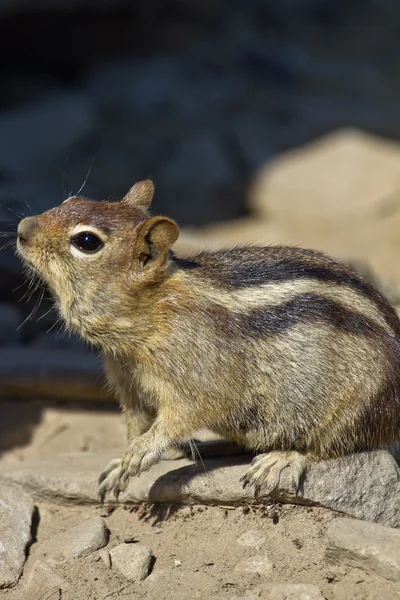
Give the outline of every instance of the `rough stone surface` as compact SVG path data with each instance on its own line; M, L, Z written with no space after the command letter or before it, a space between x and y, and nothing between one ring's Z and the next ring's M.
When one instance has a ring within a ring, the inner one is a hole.
M17 486L1 484L0 487L0 588L9 587L15 585L21 575L26 558L25 552L27 544L31 541L31 526L34 507L32 499Z
M93 517L53 537L44 547L43 553L48 557L49 564L56 564L60 560L73 558L76 559L83 558L100 549L106 546L108 542L108 532L103 519L99 517Z
M235 568L235 570L239 572L250 573L256 573L262 575L266 575L270 573L273 569L273 565L267 556L260 556L250 557L239 562Z
M136 544L120 544L112 549L110 552L112 568L117 569L124 577L133 582L142 581L148 576L153 558L153 554L150 548Z
M301 495L296 495L290 487L290 473L283 472L279 489L270 496L260 497L262 501L268 500L309 505L319 505L363 519L394 527L400 527L400 512L398 508L398 500L400 493L399 467L392 455L385 451L376 451L318 463L310 468L305 478ZM240 479L248 467L251 457L236 456L217 459L204 459L204 466L199 462L195 467L190 460L163 461L132 481L118 499L122 503L160 502L173 503L224 504L238 505L254 501L254 491L248 487L243 489ZM98 476L105 466L116 455L105 454L77 453L49 459L0 464L0 482L18 482L37 499L61 503L98 503ZM114 502L111 496L107 501Z
M326 559L331 564L345 565L362 569L367 572L373 573L392 581L400 581L400 531L372 523L366 523L362 521L338 518L329 523L326 534L327 538Z
M54 593L54 597L58 598L55 592L61 589L64 593L68 586L67 582L56 573L53 570L47 563L40 560L36 560L22 588L22 596L21 600L35 600L38 598L52 598L51 593Z

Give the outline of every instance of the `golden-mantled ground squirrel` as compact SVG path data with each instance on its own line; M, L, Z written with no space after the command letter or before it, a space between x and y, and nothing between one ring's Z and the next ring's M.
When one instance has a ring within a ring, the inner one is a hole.
M148 210L155 190L150 180L137 183L120 202L99 202L71 196L63 204L40 215L23 219L18 226L18 253L52 288L61 314L68 327L102 350L107 377L118 397L126 417L129 443L123 457L109 464L100 478L101 497L112 489L117 496L129 479L160 461L165 452L189 440L198 429L207 428L258 454L244 477L244 483L271 490L277 485L281 471L289 466L295 487L310 461L386 446L400 435L400 320L384 297L355 272L318 252L290 247L246 247L214 252L202 252L189 258L180 258L170 250L178 237L177 223L163 216L149 217Z

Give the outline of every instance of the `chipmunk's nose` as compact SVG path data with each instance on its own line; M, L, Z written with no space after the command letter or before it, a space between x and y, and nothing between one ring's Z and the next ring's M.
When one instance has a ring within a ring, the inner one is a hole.
M18 239L21 244L24 244L28 242L33 232L36 227L36 218L32 216L33 217L26 217L19 223L17 232L18 234Z

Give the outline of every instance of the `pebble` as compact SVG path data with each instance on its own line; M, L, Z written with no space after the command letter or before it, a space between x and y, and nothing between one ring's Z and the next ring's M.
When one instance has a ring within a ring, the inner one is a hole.
M148 547L137 544L120 544L112 549L110 552L112 568L120 572L124 577L130 581L135 582L144 580L148 576L151 569L153 554L152 550Z
M83 558L104 547L107 545L109 535L104 520L97 516L86 520L71 528L55 536L46 544L42 546L44 554L49 557L48 562L52 566L63 560Z
M111 558L109 550L105 548L106 549L102 549L99 553L99 557L104 563L108 569L111 569Z

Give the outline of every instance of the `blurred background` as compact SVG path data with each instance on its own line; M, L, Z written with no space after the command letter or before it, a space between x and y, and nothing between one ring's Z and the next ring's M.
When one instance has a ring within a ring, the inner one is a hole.
M395 305L398 301L400 234L400 4L395 0L5 0L0 3L0 215L2 232L14 231L21 215L42 212L77 192L96 199L118 199L139 179L151 177L156 183L155 210L177 219L183 230L177 249L186 252L199 248L237 243L290 243L318 248L354 264L383 289ZM39 291L19 302L24 293L21 265L10 247L0 252L0 382L5 396L25 399L1 404L3 430L1 449L25 445L32 438L32 423L41 421L42 408L35 402L22 404L27 397L106 400L97 359L75 339L61 336L45 297L35 316L28 317L40 297ZM55 452L55 446L42 440L65 438L66 448L95 449L97 441L84 427L67 424L53 408L46 413L58 434L41 431L43 452ZM101 424L98 444L102 445L109 426ZM71 433L72 428L80 438L79 444Z

